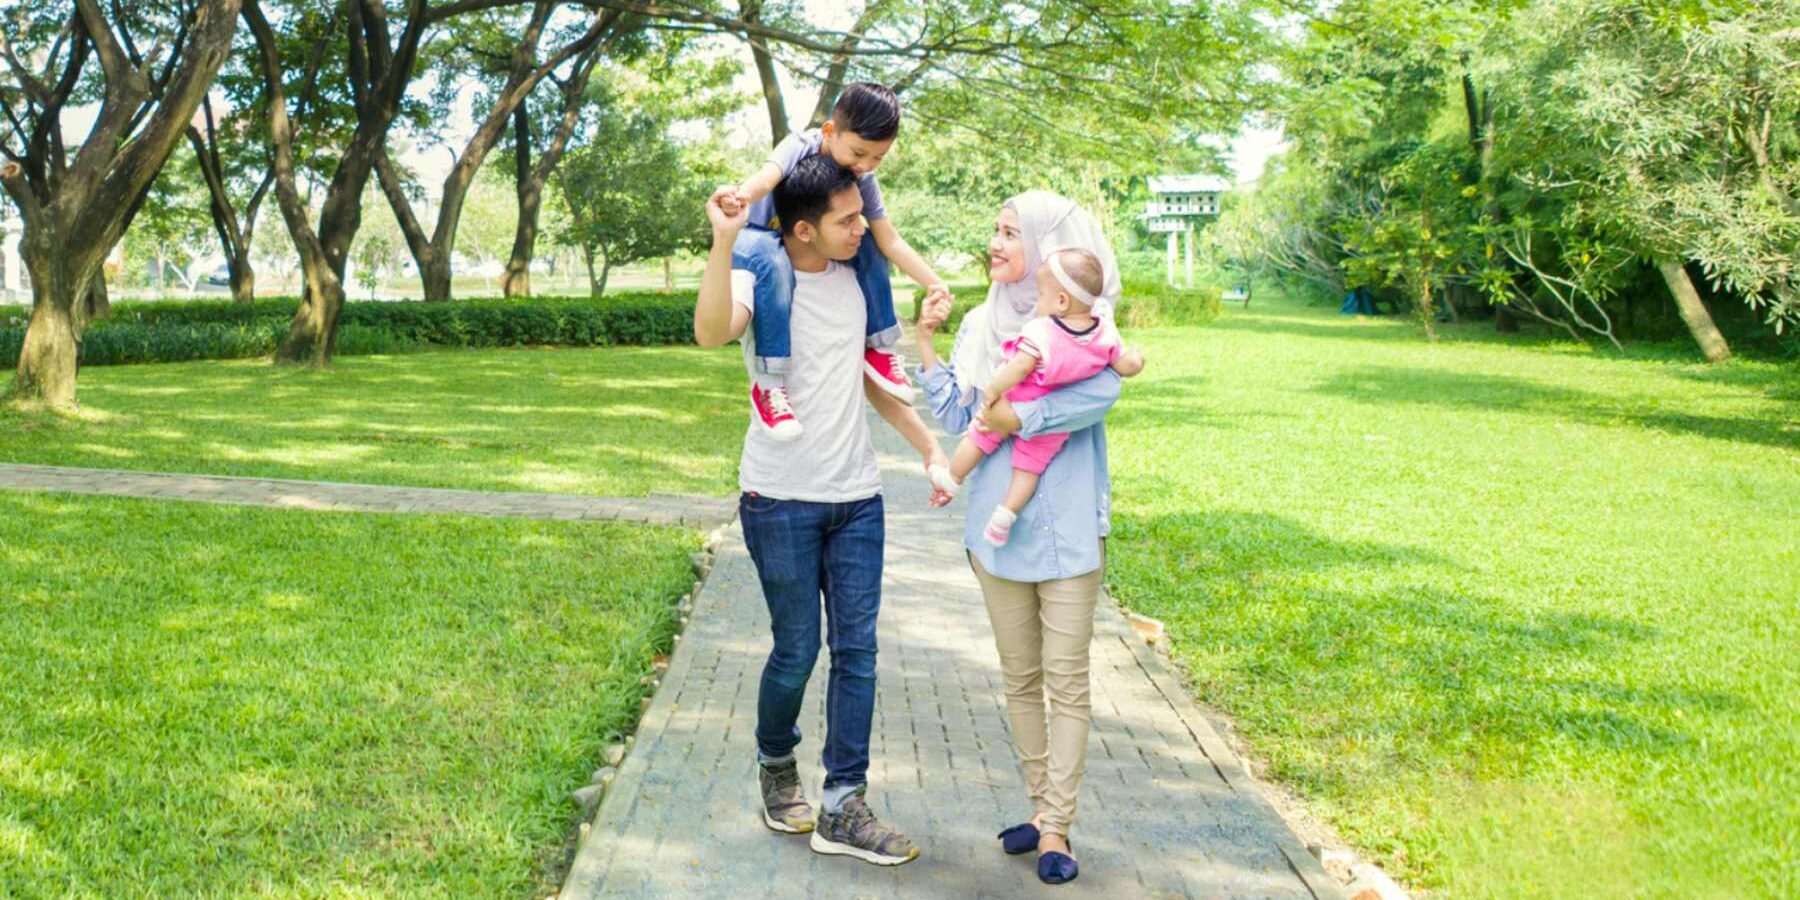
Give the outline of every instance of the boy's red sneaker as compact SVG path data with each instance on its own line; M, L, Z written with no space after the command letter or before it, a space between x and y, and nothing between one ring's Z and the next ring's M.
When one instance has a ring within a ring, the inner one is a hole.
M864 370L866 375L879 387L886 392L908 403L913 402L914 390L906 374L903 361L897 353L886 352L872 348L867 348L864 357Z
M778 441L793 441L802 435L803 428L794 415L785 386L778 386L765 390L759 385L751 384L751 397L756 420L771 437Z

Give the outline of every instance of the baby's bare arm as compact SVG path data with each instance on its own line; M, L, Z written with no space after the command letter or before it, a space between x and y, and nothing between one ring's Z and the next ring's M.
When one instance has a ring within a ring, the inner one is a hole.
M986 401L990 404L1024 381L1037 365L1038 359L1030 354L1023 352L1017 352L1000 367L988 387Z
M1120 375L1124 377L1133 377L1141 373L1145 366L1145 359L1142 351L1134 348L1126 351L1112 364L1112 368Z

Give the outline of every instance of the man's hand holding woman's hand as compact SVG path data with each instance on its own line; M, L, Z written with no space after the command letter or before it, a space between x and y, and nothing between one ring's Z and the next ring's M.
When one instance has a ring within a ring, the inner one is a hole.
M947 321L952 305L952 297L947 287L940 283L932 285L922 303L918 323L918 327L923 335L934 334Z
M933 467L941 465L948 468L950 459L939 448L933 447L929 453L925 454L924 464L927 474L928 483L932 483L932 493L928 502L931 507L942 507L951 502L954 496L946 492L931 482L930 473Z

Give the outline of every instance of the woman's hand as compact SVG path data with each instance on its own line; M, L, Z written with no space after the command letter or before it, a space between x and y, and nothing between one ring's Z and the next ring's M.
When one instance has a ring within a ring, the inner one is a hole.
M976 414L974 427L977 431L990 434L1002 438L1009 436L1019 429L1021 422L1009 401L1003 395Z
M951 310L952 300L947 290L942 292L934 291L926 297L921 308L918 327L924 335L934 334L946 322Z

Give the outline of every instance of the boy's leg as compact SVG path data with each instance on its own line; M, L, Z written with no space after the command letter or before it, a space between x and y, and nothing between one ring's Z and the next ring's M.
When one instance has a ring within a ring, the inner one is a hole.
M791 356L790 320L794 281L792 265L780 241L779 233L769 229L746 227L739 234L733 246L733 267L751 271L756 277L752 325L756 363L752 377L769 387L781 384L789 368Z
M868 347L891 351L898 343L902 334L894 304L887 260L880 252L872 233L866 233L854 261L858 284L864 296L867 318L866 334Z
M766 762L790 758L802 738L796 723L803 704L806 684L815 664L820 644L821 565L829 506L799 501L776 500L744 494L740 499L740 517L747 547L755 565L771 620L772 648L763 670L759 692L756 732L759 758Z
M866 234L852 263L865 302L866 328L865 374L880 388L909 402L913 399L913 390L902 361L895 350L903 333L893 303L891 282L888 275L886 258L881 255L872 233Z

